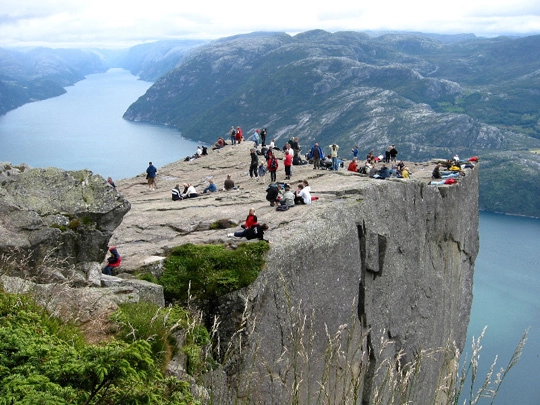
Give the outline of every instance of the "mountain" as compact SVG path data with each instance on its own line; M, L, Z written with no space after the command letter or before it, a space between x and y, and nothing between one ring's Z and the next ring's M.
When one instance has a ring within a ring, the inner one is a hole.
M94 52L74 49L62 49L34 48L26 51L10 50L0 48L0 115L32 101L42 100L60 95L66 92L64 88L81 80L88 74L102 72L106 70L105 64L98 54Z
M332 34L320 29L292 36L282 33L256 33L226 38L192 49L175 68L162 77L125 112L126 119L179 127L185 137L204 140L211 145L220 136L226 135L231 125L240 125L248 136L257 128L267 127L270 139L275 138L279 147L292 137L299 137L305 151L315 142L340 144L345 151L357 144L365 154L373 148L379 154L391 143L395 143L404 159L422 160L434 157L449 158L458 153L463 157L477 155L488 160L487 167L495 167L501 153L514 151L524 158L505 160L505 169L497 171L481 192L480 207L499 212L500 201L505 200L505 212L540 217L540 205L537 198L523 199L521 193L540 193L540 185L524 173L540 174L540 158L529 150L540 149L540 124L538 73L540 66L540 37L509 38L505 37L489 39L464 36L450 40L414 33L392 33L374 37L359 32L340 32ZM493 182L503 182L503 187L493 187ZM343 157L350 157L349 152L343 152Z
M120 54L116 53L116 58L112 61L114 66L123 68L130 71L133 75L138 76L143 80L152 82L176 67L176 66L192 48L199 46L208 42L201 40L169 40L167 41L159 41L135 46L126 50Z

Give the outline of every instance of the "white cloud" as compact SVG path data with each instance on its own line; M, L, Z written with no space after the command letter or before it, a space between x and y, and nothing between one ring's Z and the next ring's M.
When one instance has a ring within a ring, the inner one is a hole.
M77 46L129 46L143 42L171 38L199 38L210 39L256 31L282 31L292 33L315 29L324 29L330 31L403 30L444 33L474 33L481 36L492 36L504 34L540 34L540 3L536 1L518 0L511 2L499 0L457 0L453 2L435 2L431 0L381 0L367 4L355 4L348 0L335 0L331 1L281 0L259 2L240 0L203 0L171 2L167 0L156 0L145 2L118 0L18 0L0 0L0 47L19 45L42 45L54 47Z

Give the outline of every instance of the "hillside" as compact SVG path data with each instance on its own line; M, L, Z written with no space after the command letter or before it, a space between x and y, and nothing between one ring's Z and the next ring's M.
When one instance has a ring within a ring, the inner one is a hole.
M195 49L174 69L160 79L125 112L126 119L179 127L185 137L213 143L220 136L225 136L231 125L241 126L249 136L256 128L267 127L269 135L281 145L291 137L299 137L302 145L310 146L316 141L326 144L335 142L347 148L358 144L364 156L371 148L380 154L388 144L395 143L404 159L421 160L435 156L478 155L496 164L497 153L515 151L525 159L509 160L495 179L487 179L487 186L481 189L480 206L486 210L500 211L493 203L504 198L509 200L503 212L540 217L540 204L534 199L523 199L518 196L531 190L529 177L506 175L525 171L540 175L540 159L528 150L540 148L538 121L536 81L540 51L540 37L484 39L465 37L460 41L442 41L419 34L389 34L374 38L362 33L340 32L333 34L318 30L295 35L258 33L222 39ZM502 188L494 187L493 181L513 184L518 192L510 195L491 192ZM528 50L527 56L515 51L515 47ZM531 189L539 190L536 182Z
M0 49L0 115L27 103L58 96L66 92L65 88L85 78L88 74L106 71L106 66L98 54L90 51L71 49L58 49L36 48L23 51Z

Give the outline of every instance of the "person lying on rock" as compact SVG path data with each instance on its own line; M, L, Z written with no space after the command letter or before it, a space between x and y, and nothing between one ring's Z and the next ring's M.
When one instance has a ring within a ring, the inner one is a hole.
M269 241L264 238L264 232L268 230L268 226L265 222L264 224L258 224L250 228L239 231L232 233L230 233L226 236L231 237L244 237L249 240L256 239L263 240L267 242Z

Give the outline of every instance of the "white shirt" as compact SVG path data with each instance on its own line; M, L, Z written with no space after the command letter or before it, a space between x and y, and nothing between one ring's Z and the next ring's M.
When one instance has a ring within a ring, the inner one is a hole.
M298 196L302 198L305 204L311 204L312 200L311 199L311 195L309 191L305 188L304 188L298 192Z

